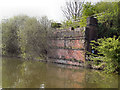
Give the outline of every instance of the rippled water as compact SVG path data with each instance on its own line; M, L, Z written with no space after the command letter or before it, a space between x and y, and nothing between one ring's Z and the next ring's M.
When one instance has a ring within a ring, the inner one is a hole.
M117 75L109 74L105 74L101 71L87 69L65 65L55 64L51 64L35 61L26 61L16 58L3 58L2 61L2 87L5 88L118 88L118 77Z

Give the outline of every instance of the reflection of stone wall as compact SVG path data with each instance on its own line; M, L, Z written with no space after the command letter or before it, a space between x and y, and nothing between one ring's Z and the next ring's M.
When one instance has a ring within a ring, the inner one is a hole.
M97 31L96 33L97 29L96 31L97 20L94 18L91 17L87 19L87 23L88 23L87 27L81 28L77 28L73 30L70 29L66 30L59 30L59 29L54 32L54 36L55 37L51 38L51 47L52 47L48 55L49 58L54 59L54 62L61 63L69 64L78 65L85 62L85 54L86 56L85 52L86 50L91 52L91 48L89 43L90 43L91 40L95 40L97 36L96 37L97 33L96 35Z
M51 86L49 87L60 88L84 88L85 78L85 71L84 73L83 69L79 68L77 69L76 67L76 69L72 66L67 67L66 65L65 68L58 68L60 67L53 68L55 67L51 68L48 67L47 70L48 71L46 75L48 76L46 76L48 79L48 83L47 84ZM70 68L72 69L69 69ZM72 71L73 70L75 71Z

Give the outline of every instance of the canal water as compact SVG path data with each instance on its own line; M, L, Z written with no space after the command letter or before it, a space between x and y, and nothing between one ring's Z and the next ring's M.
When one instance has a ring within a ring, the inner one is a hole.
M67 65L55 64L51 64L42 62L34 61L26 61L16 58L4 58L6 57L2 58L2 87L5 88L118 88L118 75L112 74L105 74L101 71L96 70L86 69L80 67L76 67Z

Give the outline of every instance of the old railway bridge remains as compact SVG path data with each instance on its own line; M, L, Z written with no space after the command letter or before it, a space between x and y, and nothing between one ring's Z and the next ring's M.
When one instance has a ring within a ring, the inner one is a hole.
M51 60L53 62L57 63L68 64L80 66L83 66L86 60L87 60L86 57L86 51L92 52L91 46L90 45L90 41L93 40L97 39L97 19L92 17L88 17L90 18L87 18L87 27L81 28L77 28L73 29L73 28L66 30L59 30L59 29L54 32L54 36L51 40L51 44L52 48L51 47L50 51L48 55L50 61Z

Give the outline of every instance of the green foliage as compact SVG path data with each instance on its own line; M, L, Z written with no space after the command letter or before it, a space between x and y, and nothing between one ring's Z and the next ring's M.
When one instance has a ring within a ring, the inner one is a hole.
M83 5L82 15L83 16L79 17L80 22L79 20L80 27L86 27L87 25L87 18L95 14L95 6L93 5L89 2L88 2L84 4Z
M62 27L67 28L72 27L72 21L71 20L67 20L67 21L62 22Z
M76 21L68 20L63 22L62 23L62 28L67 28L71 27L76 28L80 26L80 23Z
M23 52L23 56L26 57L27 57L31 58L36 56L39 57L45 57L47 53L46 54L47 50L48 46L47 47L48 43L47 45L47 38L48 40L47 35L48 29L51 29L45 25L49 25L47 20L43 25L41 24L42 22L38 22L36 18L32 18L28 20L27 20L23 29L21 30L20 31L20 37L21 35L20 39L21 37L20 42L21 48ZM44 20L42 21L44 21L48 18L41 18L41 19L40 21Z
M82 16L80 19L80 23L79 21L80 27L86 27L87 25L87 17L89 16Z
M8 19L8 21L2 23L2 51L4 55L8 55L17 56L25 58L25 59L38 57L45 58L47 54L48 48L48 44L47 44L49 40L48 39L47 37L49 36L48 33L51 30L50 25L51 27L51 22L50 22L45 15L45 17L41 17L38 21L35 17L21 16L15 16L15 17Z
M91 2L87 2L84 4L82 4L83 8L81 11L82 14L80 18L79 16L76 21L77 22L73 21L74 19L74 17L70 20L63 22L63 27L72 27L76 28L78 26L82 27L86 27L87 21L86 22L87 17L92 16L96 17L98 21L99 25L98 26L98 38L101 38L105 36L106 37L112 37L114 35L119 36L120 30L119 31L120 27L119 20L118 21L119 17L119 12L120 8L119 10L120 5L119 4L120 2L106 2L103 1L99 2L95 4L89 3ZM103 33L104 31L104 35Z
M114 2L106 2L102 1L100 2L99 2L94 5L95 9L94 8L94 13L102 13L108 11L113 11L114 8L113 3Z
M61 27L61 23L59 23L53 22L52 24L51 22L51 27L54 28L60 28Z
M109 7L107 8L102 12L99 14L95 14L97 15L98 23L101 23L102 26L99 26L99 32L101 28L102 29L104 33L104 36L107 37L112 37L113 35L117 35L118 36L120 32L118 28L119 25L118 20L118 4L117 6L118 3L113 2L115 3L111 2L113 3L108 2L110 3L106 2L108 3L103 2L105 3L101 2L104 4L101 6L106 5L104 6ZM102 32L101 35L103 36Z
M95 6L93 5L89 2L88 2L83 5L82 16L89 16L94 15L95 11Z
M97 62L97 65L104 64L105 66L104 68L105 72L109 73L114 72L118 72L118 71L120 68L120 35L117 39L115 36L112 38L102 38L97 40L97 42L95 41L91 41L92 43L91 42L92 48L93 49L97 51L98 51L97 55L95 54L91 54L92 59L91 57L91 59L96 62ZM98 62L99 61L101 62Z
M19 31L19 27L21 27L24 23L24 22L27 17L28 16L22 16L24 17L19 16L18 17L14 17L10 19L3 22L2 23L2 44L3 48L2 46L3 49L2 50L3 54L8 54L14 56L19 55L20 54L20 50L18 49L20 49L19 45L18 41L19 43L17 32Z
M118 18L119 17L119 8L120 7L119 4L120 2L103 2L102 1L95 4L88 3L88 2L83 5L82 18L84 17L87 17L83 19L79 19L82 20L80 21L81 24L81 21L83 22L85 22L84 25L86 24L86 21L85 21L88 16L93 16L97 18L99 24L98 24L98 38L102 38L102 37L112 37L113 35L119 36L120 30L119 30L120 29L119 27L120 25L118 21L119 21L118 19L120 19ZM103 33L103 32L105 32Z

